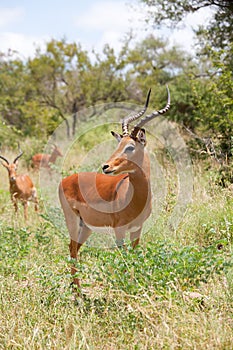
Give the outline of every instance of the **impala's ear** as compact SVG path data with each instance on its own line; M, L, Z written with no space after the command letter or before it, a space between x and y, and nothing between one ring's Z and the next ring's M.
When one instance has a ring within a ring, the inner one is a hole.
M119 134L114 132L115 131L111 131L111 134L116 138L118 142L120 142L122 138L122 135Z
M145 146L146 144L146 136L145 129L140 129L137 135L137 138L140 143Z
M4 167L8 169L8 164L4 161L0 161L0 162Z

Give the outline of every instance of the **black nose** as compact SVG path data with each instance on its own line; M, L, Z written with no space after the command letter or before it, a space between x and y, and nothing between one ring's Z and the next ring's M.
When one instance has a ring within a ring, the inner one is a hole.
M106 164L102 166L102 170L105 172L109 167L109 166L110 165Z

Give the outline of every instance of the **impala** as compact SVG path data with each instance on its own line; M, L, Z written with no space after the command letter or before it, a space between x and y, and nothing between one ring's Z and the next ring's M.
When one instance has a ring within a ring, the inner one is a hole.
M35 187L31 179L28 175L23 174L21 175L17 174L18 159L23 155L23 152L19 152L21 153L16 157L12 163L11 163L4 157L0 155L0 158L3 160L2 165L8 170L10 189L11 199L13 203L16 213L18 210L18 200L22 201L24 208L24 217L26 221L28 218L28 201L31 201L35 203L35 211L38 211L38 205L37 192Z
M39 169L40 167L49 168L50 168L50 164L54 164L59 156L62 157L63 155L60 149L55 145L52 146L54 147L52 152L51 155L47 154L35 154L32 158L32 164L35 169Z
M70 254L71 258L77 260L77 255L80 248L90 235L92 231L99 232L115 232L117 246L123 245L126 232L130 232L130 239L134 248L139 242L141 232L144 221L148 218L151 212L150 162L148 153L145 148L146 142L145 130L141 127L155 117L164 113L170 108L170 94L167 87L168 95L168 100L165 108L154 112L140 120L129 133L129 124L135 120L140 118L145 113L148 106L151 90L149 90L144 108L140 112L126 118L122 121L122 135L114 132L111 134L116 138L119 143L117 148L106 163L102 167L104 174L92 172L86 172L74 174L63 179L60 184L59 189L59 197L64 214L66 223L70 236ZM79 279L75 276L76 268L72 265L71 270L74 285L80 287Z

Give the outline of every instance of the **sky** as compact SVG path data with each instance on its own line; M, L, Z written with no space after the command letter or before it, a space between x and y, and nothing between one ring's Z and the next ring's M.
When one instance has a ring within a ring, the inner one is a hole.
M66 38L67 42L76 42L81 44L83 49L90 51L93 49L98 52L102 52L103 46L107 43L117 51L119 51L122 45L122 41L127 33L132 29L136 37L136 40L140 40L147 35L152 32L157 36L168 38L171 45L176 44L181 46L186 50L191 51L193 43L193 33L192 28L196 28L198 24L204 23L209 19L211 14L208 10L202 10L193 15L188 15L185 28L171 31L165 28L159 31L148 27L144 22L145 10L143 6L136 0L37 0L0 0L0 52L7 52L9 49L18 51L22 58L32 57L35 52L36 47L45 47L45 43L52 39L60 40Z

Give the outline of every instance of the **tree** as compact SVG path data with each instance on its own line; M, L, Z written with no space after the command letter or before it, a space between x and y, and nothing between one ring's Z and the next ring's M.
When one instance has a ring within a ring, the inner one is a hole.
M218 1L219 4L217 10L214 15L209 24L205 27L203 26L199 28L196 33L199 38L204 34L205 39L209 44L212 48L219 49L227 49L228 45L233 42L233 1Z
M22 115L20 112L19 107L23 102L25 98L25 87L24 80L26 76L25 72L25 68L21 60L14 58L13 60L11 52L7 54L1 54L0 59L0 102L1 114L5 120L11 124L21 125L22 121Z
M215 145L216 155L222 159L232 156L232 128L233 118L232 91L233 87L232 85L233 57L232 53L233 41L233 2L230 0L188 0L176 1L170 0L166 1L160 0L140 0L148 6L149 11L148 20L152 21L153 25L161 26L163 24L175 26L182 21L187 14L196 12L203 8L209 7L214 9L213 16L209 23L199 28L196 32L199 44L197 48L196 63L192 62L188 68L186 65L186 83L185 80L185 75L181 75L177 78L185 83L180 85L176 107L178 119L194 134L198 132L203 140L211 138ZM184 101L186 101L183 111L179 115L179 107L182 107ZM182 98L182 89L185 98Z
M1 117L3 122L14 127L20 133L26 135L31 133L37 129L38 136L42 137L43 132L43 128L41 128L41 117L45 111L45 109L41 108L38 103L35 96L36 96L34 87L31 83L25 63L19 58L14 57L14 53L10 51L8 54L1 54L0 59L0 109Z
M233 5L231 0L175 0L177 1L171 0L164 1L162 0L139 0L144 3L148 6L149 10L149 17L150 21L152 16L155 25L156 23L159 26L165 22L173 26L177 24L184 19L187 14L196 12L202 8L212 7L217 9L222 12L232 10Z
M233 156L233 142L232 138L233 130L233 101L232 97L233 87L232 71L230 66L224 62L227 55L233 56L233 45L230 45L226 54L226 50L217 51L212 53L211 57L212 65L212 74L211 78L193 77L191 84L195 103L197 107L193 114L195 120L197 121L196 126L196 131L201 132L204 136L211 137L215 145L215 152L214 156L221 162L228 159Z
M160 0L139 0L148 6L148 16L147 20L152 23L153 26L159 27L163 24L173 27L180 23L189 13L194 13L203 8L210 8L214 11L212 20L206 26L201 28L199 34L204 31L206 36L211 46L217 48L226 48L229 42L232 42L233 30L233 4L232 0L181 0L166 0L168 1Z
M30 76L37 92L38 100L41 106L45 106L54 111L54 115L63 119L67 124L67 134L70 135L70 127L66 117L66 115L71 115L75 113L86 104L86 96L83 81L85 81L85 75L87 71L89 71L91 64L87 52L83 51L80 45L73 43L69 44L64 40L58 41L52 40L47 43L46 51L42 52L38 47L35 58L29 60L27 64Z

